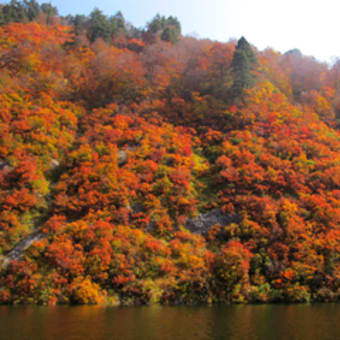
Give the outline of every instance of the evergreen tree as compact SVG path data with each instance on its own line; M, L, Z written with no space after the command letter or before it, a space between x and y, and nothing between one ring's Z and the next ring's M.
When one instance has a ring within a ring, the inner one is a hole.
M122 13L119 10L115 15L110 17L108 21L110 26L110 31L112 36L115 37L121 33L125 33L126 31L126 23Z
M4 5L0 5L0 25L7 24L13 22L22 22L24 23L35 20L39 15L41 11L40 6L35 0L25 0L21 2L15 0L11 0L8 4Z
M155 35L159 35L162 40L165 41L175 43L177 42L180 36L181 32L181 26L177 18L171 16L167 18L164 16L160 16L158 13L148 25L148 32L150 32Z
M53 17L57 16L58 15L58 11L57 8L52 5L50 4L52 3L43 3L41 6L41 10L46 16L46 20L47 24L50 24Z
M256 77L254 74L258 64L257 58L255 54L247 40L243 37L241 37L238 42L237 46L234 53L233 59L231 64L234 82L233 80L232 90L231 88L233 98L236 98L240 96L245 88L250 88L254 86L256 81Z
M4 25L5 23L5 17L3 11L4 5L0 5L0 25Z
M111 27L110 23L104 14L97 8L91 12L90 16L89 27L87 32L89 40L93 43L97 38L102 37L105 41L109 42L111 39Z
M57 8L53 6L49 3L44 3L40 6L36 0L22 0L24 1L11 0L12 1L8 4L0 6L0 25L8 24L12 22L18 22L25 23L36 20L42 12L46 15L46 19L47 23L51 22L52 17L57 16L58 14Z
M148 31L153 32L151 33L156 33L164 29L165 24L165 20L166 20L164 16L162 18L158 13L148 25Z
M176 32L173 28L167 27L166 27L161 35L161 39L164 41L170 42L174 43L177 42L178 38L178 36Z
M24 1L24 3L26 7L27 16L29 21L32 21L36 19L39 15L41 10L40 9L40 5L34 0L29 0L31 1L25 0Z
M85 15L78 15L78 14L73 17L71 17L70 22L74 27L74 31L77 36L81 34L85 27L85 25L88 19L87 18Z
M24 5L21 3L15 0L10 0L12 1L8 4L3 6L1 10L2 10L2 15L3 24L7 24L11 22L27 22L28 20L27 12Z

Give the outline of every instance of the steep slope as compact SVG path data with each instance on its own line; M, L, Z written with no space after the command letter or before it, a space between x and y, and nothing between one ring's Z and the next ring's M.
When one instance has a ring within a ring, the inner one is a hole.
M340 297L340 137L337 127L339 80L338 64L331 68L301 55L282 55L273 51L260 52L246 43L250 64L237 70L235 59L244 43L222 43L180 37L176 20L159 17L143 35L131 37L131 32L125 31L120 38L88 41L74 28L56 24L14 23L0 26L0 243L2 267L0 273L0 303L60 303L194 303L338 301Z

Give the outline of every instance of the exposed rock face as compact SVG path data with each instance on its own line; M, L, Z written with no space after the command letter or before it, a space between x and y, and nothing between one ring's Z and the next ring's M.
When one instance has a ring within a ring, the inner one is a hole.
M0 267L4 267L8 265L11 261L16 260L18 260L23 257L24 253L24 251L32 245L32 243L45 237L41 232L36 232L34 233L29 235L19 242L7 255L3 257L1 263L0 262Z
M58 160L54 159L52 159L50 165L51 163L51 169L54 169L60 166L60 162Z
M118 165L121 166L127 163L127 162L129 158L129 151L133 151L137 148L133 146L128 146L127 148L123 150L123 149L118 150L117 157Z
M4 161L0 161L0 171L9 172L13 170L13 169L14 168L9 165Z
M204 234L208 232L214 225L218 224L222 227L229 224L234 222L238 222L239 218L237 214L229 215L225 214L219 209L215 209L205 214L201 214L196 217L192 219L188 219L185 226L191 232L197 234ZM10 262L14 260L18 260L22 258L25 250L29 248L34 241L41 240L47 236L42 233L38 231L29 235L22 240L8 253L0 259L0 267L6 267ZM133 208L134 212L138 212L143 210L143 208L140 204L136 204ZM152 225L150 224L148 229L152 231Z
M201 214L196 217L192 219L188 219L186 223L186 227L190 232L198 234L204 234L208 232L214 225L218 224L222 227L233 222L237 222L239 217L235 214L231 215L224 214L220 209L215 209L205 214Z
M127 162L128 158L127 152L123 150L119 150L117 156L118 164L119 166L123 165Z

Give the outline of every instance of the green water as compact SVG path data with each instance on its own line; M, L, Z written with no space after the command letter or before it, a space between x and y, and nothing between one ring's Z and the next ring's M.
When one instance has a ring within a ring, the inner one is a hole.
M340 339L340 304L322 304L318 305L274 305L199 307L163 307L159 306L141 307L108 308L92 307L12 307L0 306L0 340L81 340L173 340L177 339L194 340L215 340L219 339L244 340L289 340L293 339L300 340L312 339L319 340L335 340Z

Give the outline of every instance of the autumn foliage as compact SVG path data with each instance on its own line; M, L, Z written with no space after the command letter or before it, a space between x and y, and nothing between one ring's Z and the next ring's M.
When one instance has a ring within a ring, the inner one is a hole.
M340 80L339 63L329 66L294 52L283 54L270 50L258 51L246 43L257 66L235 71L237 42L221 43L179 36L176 20L157 17L148 30L133 33L122 26L105 39L100 36L92 42L86 35L86 28L56 17L51 22L41 18L28 23L14 22L0 26L0 249L2 263L0 274L0 303L63 303L90 304L209 303L338 301L340 296L340 140L338 119L340 114ZM213 225L207 233L191 233L187 228L187 220L218 209L226 216L234 216L230 223ZM33 233L41 236L12 261L5 261L11 250ZM244 78L252 81L241 87Z

